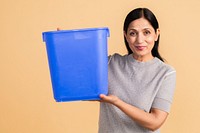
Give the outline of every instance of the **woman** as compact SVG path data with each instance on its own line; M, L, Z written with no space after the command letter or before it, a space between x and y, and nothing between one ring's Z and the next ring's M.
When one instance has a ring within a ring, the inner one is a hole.
M159 40L160 32L158 23L156 18L150 10L146 8L137 8L129 13L126 18L124 24L124 35L125 43L129 54L123 56L116 54L109 56L108 74L109 78L109 95L107 96L102 94L100 95L101 101L100 109L99 128L99 133L160 133L159 129L166 119L169 113L175 86L176 77L176 73L174 69L170 66L164 63L164 61L160 55L158 51Z

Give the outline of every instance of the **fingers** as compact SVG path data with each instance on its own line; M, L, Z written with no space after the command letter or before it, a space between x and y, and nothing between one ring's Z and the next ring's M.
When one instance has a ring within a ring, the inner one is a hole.
M102 94L100 94L101 102L105 102L113 104L117 99L118 101L118 97L117 97L113 95L107 95L109 96Z
M105 96L104 94L100 94L100 96L98 96L102 99L106 97Z
M106 102L110 102L112 98L113 97L107 96L104 94L100 94L100 97L102 101Z
M57 26L57 31L60 31L62 29L58 27Z

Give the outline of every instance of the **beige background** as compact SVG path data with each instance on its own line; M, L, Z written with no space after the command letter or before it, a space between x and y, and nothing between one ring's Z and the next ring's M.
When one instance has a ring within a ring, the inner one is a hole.
M155 0L77 0L0 0L0 59L1 63L0 68L0 132L3 133L97 133L98 125L99 104L96 102L80 102L56 103L53 99L45 45L42 41L42 31L54 30L57 26L63 29L71 29L93 27L109 27L111 35L109 39L109 54L117 52L122 54L126 53L123 41L122 30L123 21L127 13L135 7L148 7L155 13L159 21L161 30L161 37L160 50L166 61L177 69L177 85L171 112L165 124L162 128L162 133L199 133L200 129L199 123L200 113L200 88L199 86L200 80L199 76L200 72L200 56L199 54L200 44L199 40L200 30L199 26L200 22L200 0L188 0L184 1L180 0L164 0L166 1Z

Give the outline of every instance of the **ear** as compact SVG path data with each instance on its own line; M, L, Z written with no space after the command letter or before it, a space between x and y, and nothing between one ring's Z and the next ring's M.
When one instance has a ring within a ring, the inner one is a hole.
M160 30L159 27L156 31L156 34L155 41L157 41L160 34Z

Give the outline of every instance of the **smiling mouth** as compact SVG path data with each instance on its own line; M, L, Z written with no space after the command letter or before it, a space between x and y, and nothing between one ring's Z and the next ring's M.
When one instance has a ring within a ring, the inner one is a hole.
M135 46L137 50L141 51L145 49L147 47L145 46Z

